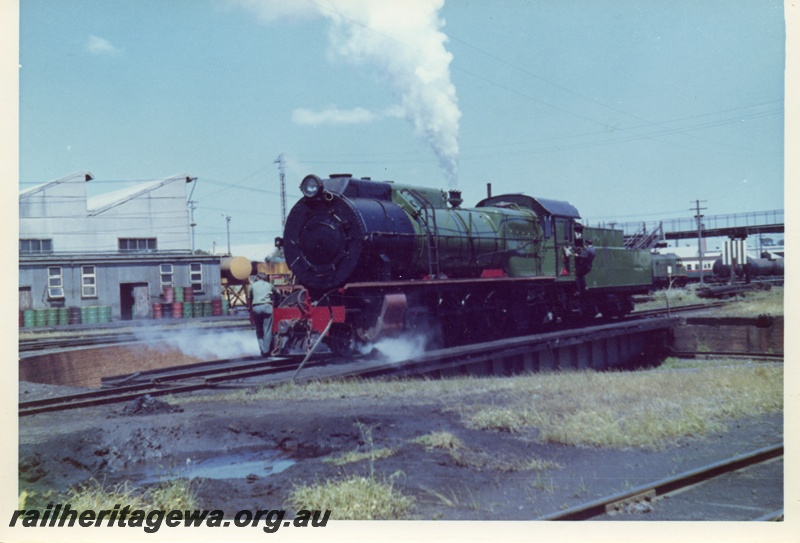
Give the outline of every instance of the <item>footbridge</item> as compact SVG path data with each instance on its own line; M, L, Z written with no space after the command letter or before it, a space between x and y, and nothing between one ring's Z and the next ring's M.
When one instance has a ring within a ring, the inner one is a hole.
M700 228L696 217L669 219L658 221L607 223L607 226L623 230L627 246L634 248L651 248L666 240L697 239L699 235L704 238L727 237L734 239L744 239L750 236L771 233L784 233L784 209L777 210L717 215L701 216Z

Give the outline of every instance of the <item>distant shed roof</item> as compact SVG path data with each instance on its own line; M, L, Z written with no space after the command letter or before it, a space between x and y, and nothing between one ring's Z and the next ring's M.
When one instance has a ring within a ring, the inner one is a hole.
M69 181L73 180L81 176L86 183L94 178L91 173L87 171L82 171L71 174L65 177L48 182L23 190L19 192L19 197L24 198L42 191L50 187Z
M108 193L92 197L87 202L87 210L89 215L98 215L112 208L171 183L182 180L188 183L194 179L184 175L178 175L152 182L142 183L129 187Z

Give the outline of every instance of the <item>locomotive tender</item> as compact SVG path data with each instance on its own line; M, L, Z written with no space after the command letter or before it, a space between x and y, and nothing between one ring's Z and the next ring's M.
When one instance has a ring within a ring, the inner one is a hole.
M304 196L290 211L282 238L275 239L297 281L302 287L274 310L275 353L304 353L321 338L335 352L345 352L359 344L368 344L389 335L424 334L429 347L483 341L533 332L552 321L623 316L632 311L631 295L647 293L652 284L653 267L650 252L624 248L622 231L582 226L577 209L567 202L514 194L490 196L471 208L463 208L459 193L338 174L324 180L314 175L305 176L300 187ZM584 255L591 240L595 254L592 261Z

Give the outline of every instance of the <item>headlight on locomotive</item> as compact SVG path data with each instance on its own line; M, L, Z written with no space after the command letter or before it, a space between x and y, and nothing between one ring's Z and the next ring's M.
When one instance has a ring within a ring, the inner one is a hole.
M302 181L300 185L300 189L303 195L307 198L314 198L321 194L323 185L322 180L315 175L307 175Z

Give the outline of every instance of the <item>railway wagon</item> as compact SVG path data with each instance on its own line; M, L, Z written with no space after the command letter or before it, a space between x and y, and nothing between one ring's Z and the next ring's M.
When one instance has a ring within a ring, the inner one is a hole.
M653 285L654 289L667 288L671 286L682 287L686 286L689 280L687 269L683 264L682 259L673 253L662 254L656 253L652 253L653 277Z
M745 265L737 264L735 267L735 275L740 278L751 277L771 277L784 275L784 259L780 258L773 259L765 258L755 258L747 257ZM722 257L714 261L713 268L714 277L724 279L730 278L731 272L731 264L725 264Z
M301 288L274 310L275 353L305 352L320 340L337 353L395 334L423 334L429 346L454 345L532 332L554 321L581 320L598 316L621 317L632 311L631 295L649 292L652 284L652 259L649 251L625 249L621 231L582 226L577 209L567 202L514 194L488 197L470 208L463 207L460 193L339 174L323 179L313 175L305 176L300 186L303 197L289 212L283 237L275 239Z

